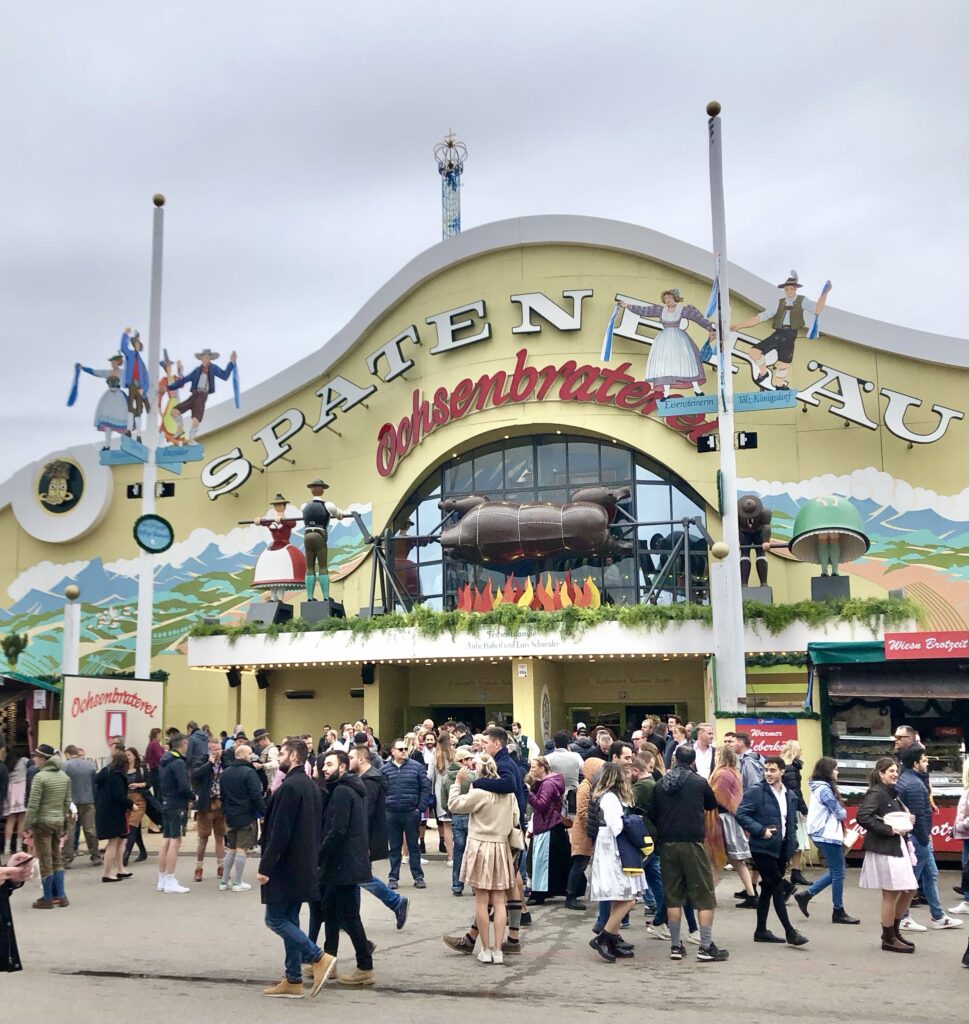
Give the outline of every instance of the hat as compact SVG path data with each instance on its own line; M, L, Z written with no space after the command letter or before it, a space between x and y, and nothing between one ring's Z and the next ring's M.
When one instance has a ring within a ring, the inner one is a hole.
M116 352L108 356L108 362L123 362L124 358L121 354Z
M455 761L459 761L468 758L474 758L475 754L471 748L467 746L461 746L455 751L454 758Z
M793 286L796 288L804 287L799 282L797 273L795 270L791 270L787 279L776 287L783 289L788 286Z
M219 358L219 353L215 352L208 348L204 348L201 352L195 353L195 359L201 360L204 356L208 356L209 358L214 360Z
M312 481L306 485L308 489L309 488L319 487L325 489L327 489L329 485L320 478L317 478Z
M270 505L281 504L288 504L288 499L283 496L278 492L272 500L271 498Z
M41 756L48 759L56 754L57 752L54 747L48 744L40 744L34 752L32 756Z
M678 288L665 288L661 293L661 298L667 294L671 294L675 299L677 303L683 302L682 296Z
M249 740L244 731L238 731L233 738L236 740L242 739L243 740Z
M263 737L268 737L268 730L264 728L259 728L255 730L254 729L253 738L255 741Z
M586 723L580 722L576 724L576 731L585 730L587 729Z

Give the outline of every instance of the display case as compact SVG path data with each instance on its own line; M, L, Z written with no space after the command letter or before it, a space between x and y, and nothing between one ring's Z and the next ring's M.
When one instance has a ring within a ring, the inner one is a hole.
M869 786L871 773L878 759L887 756L891 756L894 748L894 735L880 736L857 734L832 735L832 747L831 756L837 760L839 788L846 794L865 792Z

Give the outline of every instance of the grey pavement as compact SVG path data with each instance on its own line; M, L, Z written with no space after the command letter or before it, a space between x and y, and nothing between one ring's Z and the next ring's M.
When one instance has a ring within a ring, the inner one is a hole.
M427 869L428 889L420 892L404 879L400 890L412 900L406 929L398 932L392 915L368 893L362 893L362 911L369 937L377 943L375 988L355 991L329 983L316 999L280 1000L286 1020L339 1006L340 1012L434 1014L502 1011L544 1022L568 1011L570 1021L600 1020L611 1000L687 999L694 1009L732 1006L744 1022L815 1022L835 1018L858 1024L880 1024L890 1015L910 1022L965 1023L969 1017L969 971L960 963L969 935L969 918L959 931L931 931L910 936L918 945L914 957L880 951L876 894L857 889L858 870L848 870L846 908L863 921L857 928L830 923L830 900L824 893L812 903L808 921L792 905L791 916L811 943L802 949L753 944L754 913L735 909L729 893L740 886L729 872L718 889L723 904L715 923L715 942L731 951L727 964L699 964L692 944L680 964L668 960L669 944L646 936L639 909L624 937L637 945L635 959L607 966L587 945L594 916L565 910L560 901L532 909L534 924L523 932L523 953L500 966L481 966L476 958L452 952L440 941L443 931L462 932L473 914L473 897L452 898L444 857L431 856ZM193 1020L212 1015L275 1013L259 990L282 976L282 942L264 927L253 858L245 870L252 892L219 892L211 852L202 884L192 883L193 854L180 856L179 878L193 890L187 895L156 894L154 859L133 866L134 878L104 887L99 870L80 857L66 876L71 907L44 911L30 909L40 887L36 879L14 894L12 901L24 972L0 976L3 1009L9 1018L68 1019L74 1024L102 1023L106 1013ZM959 875L945 870L939 878L946 906L958 902L950 887ZM352 947L342 936L338 971L353 968ZM929 913L919 908L917 918L927 923Z

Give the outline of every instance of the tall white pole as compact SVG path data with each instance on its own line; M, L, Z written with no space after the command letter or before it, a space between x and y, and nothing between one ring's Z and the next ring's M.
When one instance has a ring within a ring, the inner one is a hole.
M713 240L713 247L719 258L719 325L720 350L718 364L718 407L723 539L729 550L721 566L723 577L720 601L714 601L713 610L718 710L734 710L742 707L741 700L746 698L745 645L741 585L734 426L732 364L734 337L730 329L730 301L722 163L722 128L719 102L708 103L710 155L709 162Z
M64 619L62 633L62 643L61 676L79 674L80 613L81 608L77 601L80 595L80 590L76 584L69 584L65 589L65 595L67 602L64 607Z
M146 412L147 426L143 439L149 453L143 469L142 504L141 509L143 515L155 513L157 472L156 453L158 435L157 416L157 386L161 347L160 336L164 213L165 196L157 193L154 197L150 299L148 338L146 395L152 407ZM135 673L136 678L146 679L150 676L153 624L153 603L155 555L142 550L139 561L139 573Z

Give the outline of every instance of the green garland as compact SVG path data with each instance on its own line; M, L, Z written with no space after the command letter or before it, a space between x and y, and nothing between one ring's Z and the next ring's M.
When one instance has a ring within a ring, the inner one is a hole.
M765 653L750 655L745 658L746 667L771 667L780 666L807 667L807 653L792 652L783 654L771 653Z
M23 634L11 633L4 636L0 642L4 654L8 662L12 666L16 666L17 661L19 656L28 645L28 634Z
M715 711L714 716L721 719L728 718L757 718L790 719L820 720L821 716L818 712L801 710L797 711L778 711L768 708L761 709L749 709L734 711Z
M95 678L101 678L134 679L136 674L132 671L112 671L98 674ZM63 676L59 674L47 674L34 677L39 680L62 688L63 680ZM171 673L165 670L158 669L151 671L149 677L152 681L167 682Z
M243 623L233 626L198 623L188 632L191 637L226 636L232 644L242 636L265 635L269 640L285 635L313 632L329 633L348 632L357 639L388 630L414 628L421 637L436 638L447 634L454 638L461 634L477 636L484 630L496 629L510 635L523 631L529 634L555 633L564 638L571 638L600 623L617 622L625 627L664 631L670 623L694 621L712 625L711 606L691 604L660 605L603 606L597 609L569 607L553 612L539 612L509 604L483 614L457 611L438 612L419 605L410 613L396 612L369 618L331 618L312 625L300 619L268 626L257 623ZM817 628L836 621L854 622L866 626L875 637L879 622L898 626L908 621L925 622L921 606L908 599L850 599L841 601L821 602L806 601L785 605L766 605L749 601L744 603L744 619L756 628L762 623L773 636L797 621Z

